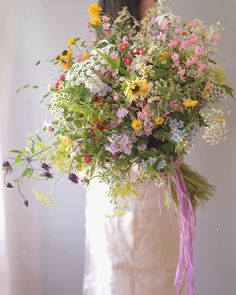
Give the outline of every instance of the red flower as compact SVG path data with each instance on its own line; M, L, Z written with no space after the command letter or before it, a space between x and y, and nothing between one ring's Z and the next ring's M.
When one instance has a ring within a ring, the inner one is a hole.
M65 74L61 74L59 77L59 81L64 81L65 79Z
M137 48L137 54L140 55L145 55L146 54L146 50L144 48L140 47L141 48Z
M131 53L132 57L135 57L137 54L137 52L132 51Z
M125 56L123 61L126 66L127 66L131 65L132 61L130 57L129 56Z
M91 155L88 153L87 153L84 159L85 163L89 163L88 164L92 161Z
M55 88L58 89L60 84L60 81L57 81L55 84Z
M128 47L129 46L128 43L121 43L119 46L119 48L121 52L125 51Z

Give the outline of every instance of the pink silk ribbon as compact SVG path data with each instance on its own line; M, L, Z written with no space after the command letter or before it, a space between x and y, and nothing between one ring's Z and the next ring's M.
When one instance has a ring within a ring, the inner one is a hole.
M195 295L194 279L193 256L193 244L195 235L196 225L196 215L191 203L191 199L184 179L181 171L180 166L183 160L179 159L174 163L176 170L176 175L168 174L168 186L171 191L171 183L174 183L178 199L178 209L179 219L178 221L180 233L180 242L178 262L175 279L175 285L177 290L177 294L180 295L183 287L185 279L187 284L188 290L188 295Z

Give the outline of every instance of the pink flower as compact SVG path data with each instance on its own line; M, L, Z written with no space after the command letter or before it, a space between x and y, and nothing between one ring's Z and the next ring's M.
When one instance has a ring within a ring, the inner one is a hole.
M161 29L165 32L167 32L169 28L168 23L162 23L161 25Z
M215 33L217 34L214 34L212 38L215 43L216 41L216 43L220 41L221 37L221 34L219 33Z
M196 46L195 49L195 54L198 56L200 56L204 54L204 49L200 46Z
M121 98L117 95L114 95L113 98L116 102L117 101Z
M104 30L109 30L110 28L110 23L104 23L102 26Z
M188 59L186 62L186 66L189 67L196 63L196 59L194 58L190 58L192 59Z
M157 39L160 41L166 41L167 35L166 37L166 33L161 32L157 35Z
M61 74L59 77L59 81L64 81L65 79L65 74Z
M179 69L178 73L180 76L184 76L186 72L186 70L184 69Z
M181 34L182 32L182 30L181 29L177 27L175 30L175 34Z
M179 104L177 100L171 100L169 103L169 107L173 110L177 110L179 106Z
M180 48L181 50L185 50L188 46L189 42L188 40L185 40L181 42Z
M180 62L179 58L180 60L180 57L178 53L174 53L173 55L172 53L172 59L174 63L175 66L178 67Z
M102 17L103 22L104 21L109 21L110 19L108 16L104 15Z
M196 34L192 34L191 37L190 42L193 44L197 42L198 40L198 36Z
M177 39L173 39L175 40L171 40L170 43L170 47L172 48L176 48L178 46L179 42L179 40Z
M129 40L128 36L124 36L122 39L123 44L124 43L127 43L128 45L128 40Z
M200 64L198 68L198 72L200 72L200 73L204 71L205 71L206 67L206 64Z

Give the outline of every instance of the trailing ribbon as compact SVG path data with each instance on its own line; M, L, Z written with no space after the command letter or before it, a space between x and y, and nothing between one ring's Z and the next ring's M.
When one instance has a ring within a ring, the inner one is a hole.
M178 208L179 218L178 222L180 231L180 241L178 263L175 279L175 285L177 290L177 294L180 295L182 290L185 279L187 283L188 289L188 295L195 295L194 279L193 258L193 244L195 235L196 223L196 215L191 203L191 199L184 179L181 171L180 166L182 162L182 159L179 159L174 163L176 171L176 175L168 175L168 185L170 190L172 182L176 188L176 192L178 200Z

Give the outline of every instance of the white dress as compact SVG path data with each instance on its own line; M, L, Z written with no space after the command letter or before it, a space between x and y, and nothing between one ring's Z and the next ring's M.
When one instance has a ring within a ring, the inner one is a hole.
M174 285L174 279L178 259L179 239L179 235L177 219L174 213L171 218L169 213L162 205L161 214L159 209L160 205L158 201L157 192L157 188L154 183L150 182L139 186L139 190L142 194L142 198L140 201L134 200L129 201L129 208L124 216L108 218L104 216L107 212L107 201L106 197L107 185L94 181L91 185L87 193L86 204L86 250L83 295L176 295L176 291ZM186 295L186 290L183 290L182 294Z

